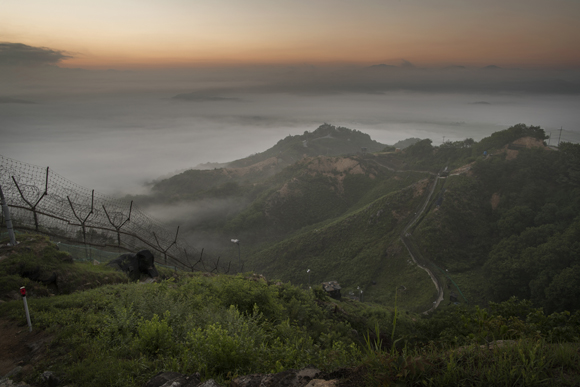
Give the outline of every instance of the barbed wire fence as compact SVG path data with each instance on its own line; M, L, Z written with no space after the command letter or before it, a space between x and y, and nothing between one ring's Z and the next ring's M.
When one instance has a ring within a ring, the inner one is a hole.
M555 147L564 142L576 143L580 143L580 132L576 131L572 131L561 128L544 128L545 133L549 138L545 141L550 145Z
M167 227L140 211L134 203L106 196L80 186L55 173L49 169L25 163L0 155L0 182L15 229L28 230L73 242L82 243L85 247L87 257L92 256L90 246L116 249L129 252L147 249L156 254L156 262L183 270L228 273L230 269L230 264L220 263L220 259L209 259L204 257L204 252L184 241L179 239L179 226L173 233Z

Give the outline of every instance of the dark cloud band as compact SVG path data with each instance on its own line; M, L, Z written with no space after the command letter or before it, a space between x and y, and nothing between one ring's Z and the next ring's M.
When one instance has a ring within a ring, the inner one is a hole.
M63 51L59 50L55 50L43 47L35 47L19 43L9 43L5 42L0 44L0 65L7 66L22 66L51 65L56 64L65 59L72 58L72 56L68 55Z

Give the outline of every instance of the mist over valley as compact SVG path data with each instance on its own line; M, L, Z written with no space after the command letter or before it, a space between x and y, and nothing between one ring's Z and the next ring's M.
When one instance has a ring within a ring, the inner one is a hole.
M40 165L48 165L78 183L105 193L127 193L146 192L145 183L208 162L227 162L265 150L287 135L294 135L313 130L325 122L363 131L381 143L391 144L409 137L430 138L436 143L472 138L477 140L519 122L540 125L549 131L565 128L565 140L578 141L579 120L576 108L580 101L579 95L562 89L560 93L502 89L503 80L518 70L492 76L496 86L489 89L472 80L481 77L478 69L461 70L459 75L448 74L449 70L389 69L403 73L403 78L375 74L365 75L370 69L299 68L295 70L281 68L165 70L131 72L59 69L29 68L25 76L9 77L11 70L4 74L3 102L0 106L3 139L0 152L5 156ZM417 83L413 75L439 80L434 88ZM444 85L464 85L462 78L472 79L469 87L455 88ZM520 77L534 81L536 73L524 72ZM551 79L552 75L543 74L539 79Z
M580 22L579 0L484 0L239 1L127 0L76 1L6 0L0 8L0 385L117 387L164 386L216 387L295 386L580 386Z

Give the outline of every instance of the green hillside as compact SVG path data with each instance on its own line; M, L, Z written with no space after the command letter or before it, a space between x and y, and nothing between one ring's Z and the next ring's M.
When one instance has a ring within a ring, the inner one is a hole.
M424 250L428 251L433 260L456 275L464 290L479 302L507 300L511 296L528 299L550 311L576 310L580 308L577 295L579 289L574 272L578 270L580 247L580 174L580 145L562 144L558 151L539 148L518 148L517 158L509 159L507 153L498 154L473 164L471 176L451 176L438 211L431 212L417 229L415 235ZM486 281L472 281L475 272Z
M228 179L237 169L196 171L176 185L159 185L159 192L144 199L154 203L178 203L187 207L209 198L239 200L240 205L188 229L208 254L236 263L240 251L244 270L232 275L159 270L162 276L153 283L133 282L111 268L76 262L42 236L19 234L21 245L10 247L0 240L0 333L3 345L0 362L4 374L15 366L14 380L42 386L41 375L48 369L65 385L90 386L141 386L159 372L199 373L225 387L244 374L289 372L309 365L319 368L322 380L339 380L339 386L440 385L482 386L499 385L575 386L580 384L580 296L580 145L562 143L558 149L546 148L542 129L519 124L478 142L468 140L435 147L428 139L419 141L402 151L380 150L376 153L305 157L269 176L256 173L250 181ZM24 284L29 290L29 304L34 330L28 335L21 301L16 290ZM332 279L341 283L342 300L331 299L319 284ZM188 196L185 191L197 173L201 189ZM172 197L166 202L157 201L161 193ZM241 239L238 247L228 240L234 237ZM55 273L56 285L45 280Z
M507 385L574 386L580 382L580 356L578 352L580 333L580 312L547 314L533 307L529 301L519 301L513 298L485 309L462 306L440 310L430 316L402 313L398 306L407 291L399 287L392 308L346 299L340 301L329 298L318 285L306 290L252 273L233 275L175 272L161 269L161 277L152 283L133 281L108 267L76 262L42 236L19 234L20 244L14 247L6 246L7 239L0 240L0 279L10 285L0 291L0 333L1 337L0 368L2 385L59 385L109 387L142 386L161 371L196 376L210 385L233 386L245 375L267 374L292 375L293 370L309 366L319 369L318 379L343 386L423 385L428 386L454 385L471 386ZM37 268L41 277L56 270L66 286L47 290L40 280L27 278L23 267ZM33 330L28 332L21 297L13 294L21 283L30 290L27 296Z
M240 167L244 167L255 164L271 157L276 157L282 161L287 165L291 164L305 157L310 157L322 155L333 156L361 153L364 147L369 152L375 152L383 149L385 145L371 139L369 135L356 130L330 125L325 123L312 132L305 131L303 135L289 136L279 141L276 145L264 152L260 153L229 163L228 167L235 168Z
M341 217L334 221L321 223L308 227L277 243L248 256L248 267L270 275L279 275L286 280L304 284L307 279L306 269L312 269L311 280L313 284L338 279L346 292L351 291L358 295L357 287L362 289L367 300L392 304L397 288L403 286L407 289L399 300L401 307L408 308L425 307L420 311L428 309L435 291L432 282L424 272L411 262L405 249L398 240L398 236L410 215L409 209L417 207L423 198L417 191L424 181L385 195L353 213Z
M375 152L383 149L385 145L372 140L369 135L359 131L327 124L323 124L312 132L305 131L303 135L289 136L283 139L266 151L227 163L227 167L211 170L196 170L192 169L156 183L151 187L155 202L165 201L188 200L205 197L214 197L226 194L231 195L245 191L242 186L259 182L280 172L286 167L307 157L314 157L322 155L331 156L360 154L364 152ZM152 198L139 197L140 200L149 201Z
M421 265L430 270L445 299L440 307L446 307L452 294L461 302L485 305L490 301L504 301L513 296L530 300L549 311L576 310L575 284L579 214L578 175L579 166L578 145L562 144L558 150L547 148L543 142L545 134L541 128L519 124L476 142L470 139L433 146L431 140L412 139L412 144L402 151L385 150L384 146L371 147L372 140L362 133L325 124L312 133L288 137L266 152L231 163L228 168L203 171L189 171L158 183L148 200L155 202L162 195L181 205L193 205L205 199L226 199L238 204L203 221L179 223L209 255L236 263L240 252L244 270L252 270L303 286L335 279L342 284L345 294L363 291L366 300L392 305L395 289L402 286L406 289L399 306L410 311L425 311L437 300L437 289L426 271L414 263L400 237L404 229ZM367 144L367 151L340 156L308 155L310 151L320 154L322 141L331 141L336 145L329 153L342 153L350 140L358 145ZM263 164L275 154L279 155L275 164ZM228 241L233 238L241 240L239 248Z

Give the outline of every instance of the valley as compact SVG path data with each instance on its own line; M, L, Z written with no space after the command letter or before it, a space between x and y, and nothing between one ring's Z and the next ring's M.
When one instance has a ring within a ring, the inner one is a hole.
M306 367L317 366L319 381L341 387L390 383L438 385L473 378L473 385L529 383L539 379L572 386L578 382L577 342L580 335L578 294L580 147L566 142L554 150L543 145L543 129L519 124L477 142L469 140L433 146L431 140L418 140L404 149L378 144L359 132L324 124L311 135L316 145L339 133L335 155L328 146L298 156L306 149L301 136L289 137L265 152L212 169L190 170L157 182L149 194L124 198L174 215L170 226L180 226L179 237L202 249L204 258L228 266L228 274L215 269L164 267L158 255L158 277L136 281L95 260L83 262L40 235L18 232L19 246L9 247L4 236L0 250L0 305L2 333L16 336L4 346L8 354L21 360L10 376L36 386L49 368L57 378L80 386L142 385L163 370L221 385L236 385L248 374L260 373L263 380ZM27 286L34 330L29 336L20 328L26 324L16 287ZM331 298L319 283L338 280L342 299ZM3 371L18 364L2 357ZM529 363L538 356L549 359L545 364ZM105 233L88 233L89 238L103 238ZM24 343L34 350L21 350L16 343Z
M558 174L567 174L566 167L574 158L575 144L566 145L570 150L563 153L551 150L541 143L545 132L536 127L519 124L477 142L470 139L433 146L430 140L415 139L405 150L376 144L359 132L324 124L311 133L288 137L266 151L212 170L191 170L158 182L153 188L152 195L133 199L155 204L159 208L176 206L184 209L184 217L170 221L173 226L180 225L192 243L205 248L206 253L235 263L240 253L244 271L249 270L303 286L330 280L338 280L347 295L362 290L366 300L392 306L397 288L406 287L405 296L399 299L399 306L415 312L427 311L445 299L448 306L451 293L461 302L468 301L481 305L500 300L486 284L490 266L485 264L493 246L507 234L498 234L496 223L514 206L538 206L552 201L546 188L538 186L537 177L527 166L516 170L527 162L536 163L545 158L558 165L558 171L550 178L552 191L571 197L568 205L575 209L579 205ZM510 184L501 188L489 181L488 168L506 168L512 175L520 173L521 187ZM201 207L218 198L224 206L217 205L197 219L195 211L187 214L187 208ZM525 186L536 188L513 203L504 202L506 197L518 197ZM303 144L319 144L331 138L335 147L306 148ZM238 238L240 251L231 241ZM497 202L498 192L504 191L501 201ZM428 267L429 275L419 266ZM562 227L574 219L567 218ZM496 201L490 206L492 195ZM533 221L528 226L537 227Z

